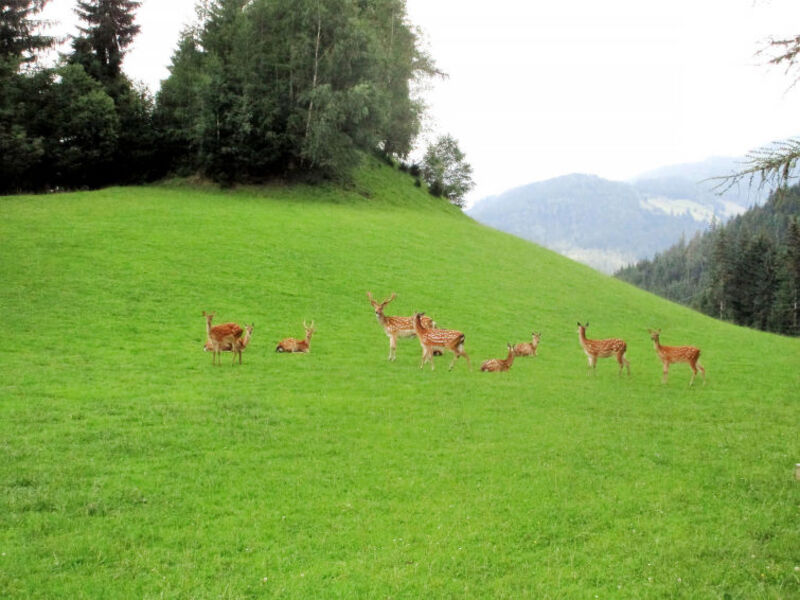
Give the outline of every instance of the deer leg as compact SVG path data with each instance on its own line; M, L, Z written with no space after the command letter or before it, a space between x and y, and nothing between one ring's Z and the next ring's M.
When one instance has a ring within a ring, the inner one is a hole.
M453 349L453 358L449 366L449 369L451 372L454 367L455 362L460 355L458 349Z
M627 370L627 374L630 375L630 365L629 361L625 358L624 353L620 356L621 361L620 366L620 375L622 371L622 364L624 363L625 366Z
M662 374L662 384L666 384L667 383L669 367L669 363L664 361L663 365Z
M393 336L389 336L389 341L390 347L388 360L392 361L396 359L396 336L392 335Z
M705 370L699 363L696 363L696 365L700 370L702 374L703 380L703 385L705 385L706 381L706 377Z

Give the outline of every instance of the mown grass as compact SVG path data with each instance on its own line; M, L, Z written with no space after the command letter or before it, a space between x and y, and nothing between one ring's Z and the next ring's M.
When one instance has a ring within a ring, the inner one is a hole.
M797 425L800 342L718 323L517 239L485 228L413 187L412 180L383 165L368 162L353 188L275 187L227 192L178 185L56 195L0 198L0 305L5 318L0 390L0 596L12 598L508 597L557 598L800 598L800 485L792 476L800 451ZM396 363L387 362L388 343L365 296L367 289L377 296L399 293L387 314L424 310L444 326L465 330L473 371L462 360L448 373L449 356L438 358L436 371L419 371L419 342L400 340ZM243 365L214 367L201 349L205 338L202 310L216 310L218 321L256 322ZM702 348L709 383L688 388L689 368L675 365L665 386L646 328L661 327L663 344L694 343ZM605 359L591 378L575 332L577 320L590 320L589 337L623 336L628 340L632 377L617 377L615 364ZM544 332L538 358L518 359L508 374L479 373L480 360L505 355L505 342L525 341L533 328ZM302 319L316 320L311 355L280 355L272 351L280 337L302 335Z

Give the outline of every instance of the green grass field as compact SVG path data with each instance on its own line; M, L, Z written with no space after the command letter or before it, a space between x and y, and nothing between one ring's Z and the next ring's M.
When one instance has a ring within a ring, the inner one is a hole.
M518 239L485 228L415 188L409 177L370 161L351 190L296 186L225 192L176 184L56 195L0 198L0 295L5 333L0 358L0 598L800 598L800 484L792 474L800 456L800 342L713 321ZM367 289L381 297L398 292L387 314L427 311L441 326L463 330L473 367L439 356L435 371L418 369L421 352L417 340L400 340L397 362L387 362L388 342L366 298ZM256 323L243 365L212 366L201 311L217 311L216 322ZM699 345L709 381L689 389L689 368L676 364L666 386L646 328L662 327L662 343ZM575 328L577 321L590 321L589 337L625 337L633 375L619 377L613 360L601 360L595 376L589 376ZM528 341L533 328L543 332L538 358L518 359L509 373L479 373L481 360L505 356L506 342ZM309 355L275 354L278 339L303 335L302 319L316 321Z

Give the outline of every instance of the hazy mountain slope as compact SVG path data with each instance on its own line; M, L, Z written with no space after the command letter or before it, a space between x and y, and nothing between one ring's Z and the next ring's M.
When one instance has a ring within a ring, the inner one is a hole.
M648 256L669 245L685 233L690 234L705 225L687 214L672 215L656 210L648 210L643 204L645 197L630 184L605 180L596 176L574 174L525 186L504 192L486 203L480 202L467 213L484 224L535 242L608 272L612 271L620 265L633 262L640 256Z
M727 158L714 158L703 162L666 167L643 174L630 182L613 182L595 176L578 174L561 177L516 188L479 202L467 212L480 222L538 243L607 272L650 256L674 244L683 235L688 236L706 228L713 219L722 221L743 212L751 205L764 202L767 192L736 187L723 191L712 178L732 173L741 161Z

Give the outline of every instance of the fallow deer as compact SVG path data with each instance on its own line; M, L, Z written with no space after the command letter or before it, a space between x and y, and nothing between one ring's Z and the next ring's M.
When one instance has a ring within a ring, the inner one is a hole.
M515 348L511 344L507 344L508 350L508 356L504 359L490 359L483 362L480 369L481 371L490 372L499 372L508 371L513 364L515 356L517 355Z
M413 317L386 316L383 311L386 305L396 298L396 293L392 293L389 298L380 303L374 300L371 292L366 292L369 300L375 310L375 314L378 321L384 329L385 333L389 338L389 353L388 360L392 361L396 359L396 350L397 338L413 337L416 335L413 323ZM435 328L437 324L428 317L423 317L423 326L426 328Z
M615 356L619 365L619 374L621 375L623 367L627 367L628 376L630 374L630 363L625 357L627 346L626 342L622 339L614 338L598 340L593 340L586 338L585 330L589 325L588 321L584 326L578 321L578 328L579 340L582 347L587 356L590 373L595 369L598 358L604 358Z
M315 331L313 319L310 325L307 325L304 319L303 326L305 330L305 338L301 340L293 338L285 338L279 342L276 348L276 352L302 353L306 353L310 352L310 341L312 336Z
M700 350L692 346L662 346L659 339L661 331L660 329L656 330L648 329L651 339L654 343L654 347L663 366L662 384L667 382L669 367L672 363L687 362L692 370L692 375L689 386L693 385L698 369L702 372L703 382L705 385L705 369L699 364Z
M532 334L532 342L528 343L519 343L514 346L515 356L536 356L539 343L540 342L541 334L534 331Z
M243 337L232 342L227 342L219 348L223 352L234 352L233 359L235 363L237 353L239 357L239 363L242 364L242 350L246 349L249 344L252 334L254 328L253 324L245 326L245 333ZM205 344L204 351L208 352L213 350L212 342L209 339Z
M413 320L414 330L419 340L422 347L422 360L419 368L424 368L424 363L430 361L432 370L434 370L433 355L435 350L448 350L453 352L454 356L449 368L451 371L457 358L464 356L467 361L468 366L471 370L469 356L463 351L465 336L461 331L440 329L434 327L426 328L423 324L422 320L424 313L415 313Z
M203 315L206 319L207 339L207 344L210 343L213 354L212 359L212 364L221 364L221 358L220 354L225 346L230 346L239 341L243 333L243 329L238 325L234 323L227 323L211 327L211 323L216 313L207 313L203 310Z

